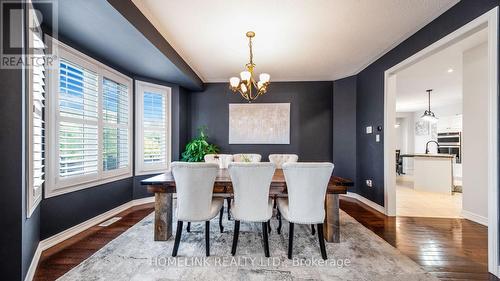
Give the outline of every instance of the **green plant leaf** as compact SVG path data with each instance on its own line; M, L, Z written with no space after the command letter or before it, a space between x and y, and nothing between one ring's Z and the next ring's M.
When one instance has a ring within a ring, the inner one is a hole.
M186 144L185 151L181 153L182 161L193 162L200 162L204 161L204 156L207 154L214 154L219 152L219 148L214 144L211 144L207 141L209 136L205 133L206 129L206 125L202 127L198 128L199 135Z

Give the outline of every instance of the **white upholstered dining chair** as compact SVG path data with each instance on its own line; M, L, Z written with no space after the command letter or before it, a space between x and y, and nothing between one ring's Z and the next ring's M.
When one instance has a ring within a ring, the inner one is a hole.
M218 164L220 169L227 169L229 164L229 163L233 162L233 155L229 154L208 154L204 156L204 161L207 163L214 163Z
M283 164L286 163L290 163L297 162L298 160L298 155L294 154L270 154L268 157L269 161L275 164L276 168L277 169L281 169Z
M251 162L253 163L262 161L261 160L261 155L259 154L244 153L242 154L234 154L233 157L233 161L236 162Z
M214 163L218 164L220 169L227 169L229 164L229 163L233 162L233 155L229 154L208 154L204 156L204 161L207 163ZM231 215L230 210L232 194L226 193L218 193L213 195L215 196L213 197L217 197L226 199L227 203L227 210L228 220L231 220ZM189 228L189 223L188 226Z
M240 221L249 222L260 222L262 225L262 231L264 243L264 248L265 256L269 258L268 230L270 231L269 221L272 216L272 203L269 197L270 186L275 171L275 167L273 163L240 163L234 162L229 165L229 172L231 179L233 188L234 198L231 209L232 215L235 221L234 233L231 254L235 255L237 246L240 226Z
M172 255L173 257L177 256L181 236L182 232L183 222L205 222L205 232L206 256L210 255L209 237L210 229L210 221L220 213L219 223L220 231L223 232L222 222L223 206L223 198L217 198L213 197L213 189L218 170L218 165L213 163L200 163L174 162L171 164L172 174L176 183L177 203L176 213L177 219L177 227Z
M294 227L295 223L300 224L317 225L318 236L322 258L326 260L327 258L323 233L323 224L325 217L324 201L329 181L331 177L334 166L332 163L285 163L282 168L284 173L287 187L288 198L277 198L279 224L277 233L281 233L281 219L284 218L289 222L289 235L288 258L292 258Z

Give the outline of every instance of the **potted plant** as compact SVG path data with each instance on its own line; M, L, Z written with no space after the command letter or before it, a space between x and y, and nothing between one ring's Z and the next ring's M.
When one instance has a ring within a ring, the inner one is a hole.
M192 139L186 146L185 150L182 154L182 161L191 162L204 162L204 156L208 154L216 154L219 152L219 148L213 144L209 144L207 140L208 138L207 134L205 133L206 127L198 127L199 134L196 138Z

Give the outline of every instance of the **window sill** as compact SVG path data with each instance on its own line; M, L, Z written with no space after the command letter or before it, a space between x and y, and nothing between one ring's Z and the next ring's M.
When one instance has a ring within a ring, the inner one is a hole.
M94 187L116 181L132 177L133 176L131 172L127 172L127 173L107 178L99 180L84 183L72 186L55 188L57 187L46 188L44 194L44 198L49 198L69 193L85 189Z
M142 176L153 175L162 174L171 171L168 169L162 169L158 170L149 170L137 171L135 172L135 176Z

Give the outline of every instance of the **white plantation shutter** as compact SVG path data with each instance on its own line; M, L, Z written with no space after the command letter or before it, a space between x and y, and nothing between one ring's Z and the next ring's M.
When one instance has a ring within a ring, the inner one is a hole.
M59 105L58 116L60 121L59 126L59 176L63 178L78 175L82 175L97 174L98 170L98 74L66 60L61 59L59 65Z
M32 30L30 33L30 47L33 51L33 62L30 74L30 100L31 110L30 114L31 118L31 131L29 135L31 136L30 144L31 146L30 150L31 154L30 156L29 185L30 190L26 193L29 195L28 200L28 215L30 215L40 200L42 195L42 187L45 181L45 125L44 121L45 95L45 54L43 40L42 42L41 35Z
M159 172L167 170L170 162L170 88L145 82L138 81L136 95L137 121L137 127L136 142L138 147L136 150L136 174L141 174Z
M45 190L45 197L51 197L121 179L132 176L131 153L132 146L131 135L132 128L131 91L131 79L93 59L49 37L48 44L53 43L57 58L52 67L48 68L49 75L48 116L48 125L49 146L48 161L50 168Z
M128 86L114 81L104 77L103 82L103 144L103 171L115 170L129 166L129 137L129 103Z
M164 164L166 160L166 130L167 128L165 120L166 114L166 97L160 93L145 92L144 95L143 130L143 145L144 143L143 160L143 164Z

